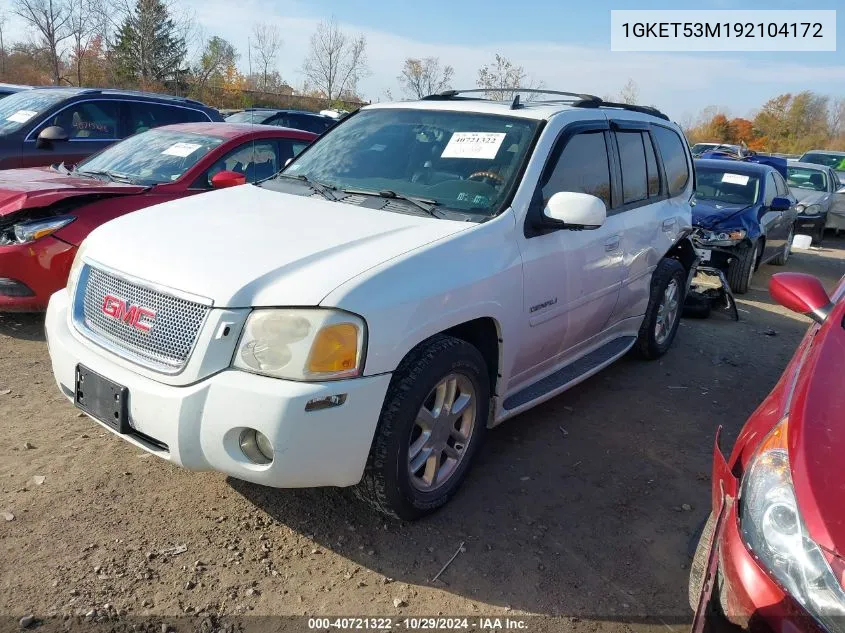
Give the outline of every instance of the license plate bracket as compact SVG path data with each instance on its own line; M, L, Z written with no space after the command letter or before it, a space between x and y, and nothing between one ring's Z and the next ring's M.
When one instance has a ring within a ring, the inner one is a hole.
M75 383L74 404L86 413L122 434L128 433L130 429L128 418L128 389L81 365L77 365L75 374Z

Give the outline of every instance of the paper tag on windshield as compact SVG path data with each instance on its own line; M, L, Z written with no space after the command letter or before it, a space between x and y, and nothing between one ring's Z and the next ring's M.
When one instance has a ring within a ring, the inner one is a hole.
M19 110L11 115L5 120L20 123L25 123L37 114L37 111L23 110Z
M186 157L201 147L201 144L188 143L182 142L177 142L162 152L162 154L180 157Z
M447 158L488 159L494 159L507 133L469 132L454 132L440 157Z
M744 186L748 184L749 180L749 176L745 175L729 173L724 173L721 182L726 183L739 185Z

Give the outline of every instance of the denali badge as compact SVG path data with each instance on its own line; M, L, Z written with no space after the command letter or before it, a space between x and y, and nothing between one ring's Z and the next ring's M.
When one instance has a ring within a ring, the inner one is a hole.
M121 321L126 324L145 333L150 331L151 327L156 315L155 311L150 310L139 306L129 306L126 301L111 295L105 295L103 303L102 312L108 316Z

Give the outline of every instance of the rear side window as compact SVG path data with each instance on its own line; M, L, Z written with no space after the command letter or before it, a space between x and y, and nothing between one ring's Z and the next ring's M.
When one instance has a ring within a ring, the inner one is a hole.
M274 118L267 123L279 126L307 131L314 133L322 134L330 125L320 117L291 113L287 113Z
M619 150L622 174L623 194L623 204L635 202L648 198L646 156L641 132L617 132L616 137Z
M190 108L170 106L163 104L147 102L128 102L128 135L134 134L164 125L189 122L206 122L210 119L203 112Z
M119 102L110 100L84 101L72 104L46 120L34 135L35 137L44 128L55 125L62 127L68 133L70 140L114 140L118 138Z
M687 185L690 176L686 153L683 142L675 131L661 126L654 126L652 130L662 158L668 183L669 195L674 197L682 193Z
M542 189L544 206L554 193L565 191L591 194L603 200L606 206L610 209L610 174L607 147L604 132L598 131L578 134L572 137L561 152L552 172Z

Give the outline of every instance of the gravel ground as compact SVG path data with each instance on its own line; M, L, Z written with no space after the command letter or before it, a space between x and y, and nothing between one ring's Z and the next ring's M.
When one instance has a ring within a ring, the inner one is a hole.
M774 305L765 290L769 275L782 269L766 265L755 276L752 291L740 300L741 323L721 317L683 321L674 347L662 361L649 363L626 359L572 390L492 431L462 492L442 512L412 525L377 517L341 490L275 491L210 473L188 473L129 446L81 415L59 394L51 375L41 316L0 314L0 617L0 630L15 630L22 615L34 615L33 626L122 631L210 630L307 630L307 621L238 616L357 615L390 617L451 615L496 617L557 616L524 620L528 631L685 631L690 621L686 600L688 567L696 531L707 514L712 443L716 425L724 425L724 447L728 449L744 421L775 383L809 322ZM830 289L845 271L845 240L829 238L822 249L796 253L786 268L818 274ZM437 581L432 580L463 543L458 555Z

